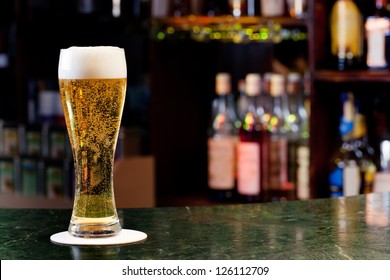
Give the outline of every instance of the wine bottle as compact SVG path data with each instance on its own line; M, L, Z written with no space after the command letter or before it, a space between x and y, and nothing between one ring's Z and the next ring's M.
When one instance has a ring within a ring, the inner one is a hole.
M248 202L255 202L260 200L260 194L262 187L261 160L262 152L262 137L263 127L261 121L261 117L258 113L258 99L261 89L261 76L256 73L249 73L246 77L246 82L247 108L243 122L239 132L239 143L237 149L237 176L238 180L237 189L238 193L243 201Z
M354 150L356 155L358 159L358 163L360 170L361 179L360 180L361 184L359 193L363 194L371 193L373 190L374 181L377 170L376 162L375 157L375 150L370 144L368 140L367 126L366 121L365 115L362 114L361 109L361 104L359 100L356 99L353 135L354 135Z
M308 112L304 102L304 98L303 81L302 76L298 73L293 72L288 74L287 79L287 90L289 113L288 120L290 129L288 133L288 147L289 152L288 161L289 181L295 185L298 199L307 199L310 197L309 182L309 154L310 156L309 147L309 121Z
M363 58L363 20L361 12L355 3L351 0L337 0L334 4L331 11L330 20L331 50L331 54L335 59L337 69L342 70L362 68Z
M341 139L341 144L338 150L332 158L331 163L331 169L329 175L330 197L338 197L358 194L360 189L361 183L360 172L358 164L358 160L354 148L354 119L355 115L354 98L353 93L347 92L341 95L343 109L343 113L340 120L339 131Z
M216 76L216 97L213 101L212 108L212 120L209 131L208 146L208 185L211 192L211 198L213 201L220 202L230 201L234 199L234 194L236 186L236 147L238 140L238 119L232 97L231 86L231 78L229 73L218 73Z
M285 77L280 74L273 74L271 77L271 83L270 87L273 104L271 116L268 128L270 134L268 145L268 185L267 200L276 201L294 199L295 197L295 187L293 183L288 180L288 147L287 134L289 130L289 126L287 122L288 112L286 101L287 95L286 97Z

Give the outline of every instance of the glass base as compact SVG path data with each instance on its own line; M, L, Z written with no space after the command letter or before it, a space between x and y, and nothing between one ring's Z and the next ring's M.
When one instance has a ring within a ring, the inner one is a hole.
M119 234L112 237L102 238L80 238L72 236L68 231L65 231L54 234L50 237L51 242L55 244L62 245L72 245L72 254L74 254L74 259L80 259L80 253L89 254L92 252L90 251L84 251L79 247L73 247L76 246L90 246L121 245L141 242L147 239L147 234L143 232L134 230L126 229L122 229ZM89 256L82 256L85 257Z
M117 235L121 231L121 227L119 221L110 224L92 223L94 222L86 223L78 223L78 224L70 222L68 229L68 231L72 236L86 238L92 238L109 237Z

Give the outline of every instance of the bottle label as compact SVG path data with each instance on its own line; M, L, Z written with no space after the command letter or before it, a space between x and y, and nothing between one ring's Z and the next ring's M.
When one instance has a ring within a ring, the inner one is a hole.
M288 158L287 141L284 139L280 139L276 140L270 140L269 153L269 189L274 190L292 190L295 185L288 181Z
M345 196L349 196L358 195L359 193L361 181L360 175L360 171L359 167L355 161L354 160L350 160L346 165L344 168L343 175L343 183L344 194Z
M341 117L339 130L342 137L347 135L352 132L354 127L354 123L353 120L347 120L343 117Z
M235 184L235 148L237 140L236 136L230 138L217 139L211 138L208 141L208 155L209 159L208 166L209 175L208 182L210 189L221 190L233 189Z
M237 151L238 159L238 192L243 195L258 195L260 192L260 172L261 168L260 157L260 144L253 142L239 142Z
M330 195L330 197L341 197L343 194L343 169L338 167L336 167L329 175Z
M345 195L345 196L358 195L360 190L360 183L361 183L359 166L357 164L355 160L351 160L345 163L347 164L342 168L338 167L331 172L329 176L330 192L330 197L339 197Z
M4 140L3 141L3 154L7 156L11 156L16 155L19 153L18 142L18 132L16 128L4 128L3 133Z
M39 132L32 131L26 133L26 153L31 156L39 156L41 153L41 133Z
M309 199L310 197L309 181L310 155L309 147L305 146L299 146L297 150L297 161L298 165L297 172L297 195L298 199Z
M282 16L284 13L284 0L261 0L261 10L262 16L269 17Z
M22 177L22 190L24 195L29 196L34 196L38 194L38 163L33 159L27 159L22 161L22 169L21 173Z
M13 160L1 160L0 163L0 188L2 193L12 193L15 189L15 182L14 165L12 161Z

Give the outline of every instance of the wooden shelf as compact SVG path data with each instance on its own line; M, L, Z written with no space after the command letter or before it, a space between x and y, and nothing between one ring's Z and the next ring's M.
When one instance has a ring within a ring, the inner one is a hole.
M273 18L259 17L251 17L247 16L241 17L234 17L229 15L212 17L206 16L198 16L190 15L192 16L179 17L154 18L151 22L155 25L167 25L179 27L184 28L189 28L200 25L205 26L217 25L224 24L238 24L248 26L252 25L267 24L275 23L279 24L284 27L306 27L308 22L304 19L299 19L288 17L277 17Z
M319 70L314 73L314 80L322 82L346 82L344 83L351 82L390 82L390 70L354 70L348 71L326 70Z

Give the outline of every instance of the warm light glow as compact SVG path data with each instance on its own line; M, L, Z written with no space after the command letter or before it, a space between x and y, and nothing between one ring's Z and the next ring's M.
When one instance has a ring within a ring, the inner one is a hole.
M176 30L172 27L168 27L167 29L167 33L169 34L173 34L175 31Z

